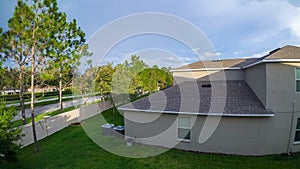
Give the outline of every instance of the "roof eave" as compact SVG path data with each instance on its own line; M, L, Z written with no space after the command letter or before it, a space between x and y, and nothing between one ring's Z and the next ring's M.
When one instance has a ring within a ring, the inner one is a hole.
M257 62L247 65L241 68L243 69L251 67L261 63L272 63L287 62L300 62L300 59L264 59L266 60L261 60Z
M172 72L185 72L200 71L211 71L226 70L241 70L241 68L239 67L225 67L223 68L208 68L192 69L174 69L169 71Z
M227 114L221 113L212 113L194 112L183 112L169 111L151 110L136 109L126 108L119 108L119 110L126 111L144 112L156 113L165 114L175 114L190 115L194 115L211 116L219 116L236 117L273 117L274 115L273 113L267 114L231 114L225 113Z

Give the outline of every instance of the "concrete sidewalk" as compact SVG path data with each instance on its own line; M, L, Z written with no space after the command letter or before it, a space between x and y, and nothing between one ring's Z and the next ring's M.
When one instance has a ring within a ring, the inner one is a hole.
M88 103L89 103L100 100L100 96L94 96L92 97L91 97L83 99L76 99L69 101L63 102L63 108L66 108L83 104ZM54 103L56 104L52 104L41 106L35 107L35 116L48 112L55 111L55 110L59 110L60 106L59 103ZM14 117L13 121L19 120L22 119L21 111L20 110L19 114ZM25 109L26 117L31 117L31 110L29 109Z

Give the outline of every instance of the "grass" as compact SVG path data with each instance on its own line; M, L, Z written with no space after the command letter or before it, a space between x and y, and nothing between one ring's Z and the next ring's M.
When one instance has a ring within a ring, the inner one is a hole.
M196 153L172 149L164 153L157 156L137 159L123 157L112 154L97 146L86 134L82 127L78 126L70 126L44 139L39 141L40 149L40 153L34 153L33 149L33 145L24 148L18 153L18 162L0 164L0 168L7 169L13 168L24 169L47 168L47 169L68 168L72 169L74 168L91 169L95 168L116 169L141 169L145 168L150 169L162 168L173 169L181 168L206 169L221 169L225 168L232 169L250 169L254 168L261 169L269 168L276 169L296 169L300 168L300 155L288 156L276 156L254 157L232 156ZM112 109L103 112L103 115L108 122L117 124L122 122L122 116L118 113L112 114ZM101 134L100 130L94 132Z

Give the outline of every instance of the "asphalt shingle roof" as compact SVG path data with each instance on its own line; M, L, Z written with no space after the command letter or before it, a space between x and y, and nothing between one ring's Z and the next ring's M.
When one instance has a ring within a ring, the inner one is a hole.
M175 70L186 69L196 69L213 68L234 68L232 67L238 68L242 68L242 67L255 62L259 59L257 58L250 58L248 59L228 59L224 60L204 61L200 61L196 62L186 65L183 66L175 69Z
M273 113L272 111L266 110L262 104L246 82L238 80L236 81L215 81L211 82L207 81L185 82L183 83L153 94L149 96L128 104L124 105L120 107L121 109L142 110L152 111L159 112L181 112L206 114L211 113L216 113L218 114L223 113L224 115L229 114L259 115L265 114L272 115ZM203 84L211 84L212 87L202 87Z
M287 45L289 46L286 46L282 48L276 49L272 51L267 55L263 57L264 60L268 60L283 59L300 59L300 47L293 46Z
M237 59L214 60L198 61L175 69L173 70L190 69L195 69L216 68L239 68L241 69L246 66L263 60L264 61L273 60L294 59L300 59L300 47L292 46L289 45L284 47L276 49L272 51L268 54L262 57L258 58Z

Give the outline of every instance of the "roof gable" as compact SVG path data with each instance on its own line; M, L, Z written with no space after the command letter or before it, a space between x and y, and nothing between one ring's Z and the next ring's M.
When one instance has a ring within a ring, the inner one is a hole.
M267 55L263 57L263 60L267 60L282 59L300 59L300 47L293 46L287 45L289 46L286 46L282 48L276 49L272 51Z
M276 49L272 51L267 55L264 56L260 58L229 59L221 60L207 60L195 62L175 69L171 70L175 72L178 71L203 70L222 69L242 69L250 67L260 63L267 62L300 62L300 47L298 47L289 45L284 47Z

